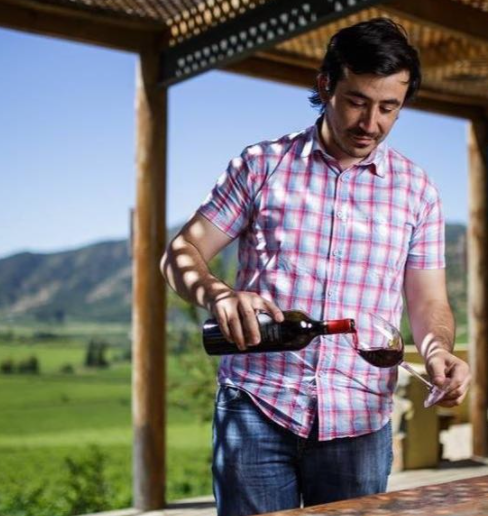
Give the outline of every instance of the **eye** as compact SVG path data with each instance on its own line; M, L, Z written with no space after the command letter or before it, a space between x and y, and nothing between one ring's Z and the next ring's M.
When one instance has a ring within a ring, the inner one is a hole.
M348 101L349 105L350 105L357 108L361 108L366 106L367 105L363 102L357 101L352 99L348 99Z
M380 109L380 111L384 114L390 114L394 112L395 112L396 109L392 107L381 106Z

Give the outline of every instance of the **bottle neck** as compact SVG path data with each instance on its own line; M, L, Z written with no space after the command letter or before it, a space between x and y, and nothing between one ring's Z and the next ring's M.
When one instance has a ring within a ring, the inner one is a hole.
M336 320L331 320L322 322L322 331L324 335L356 333L355 322L353 319L340 319Z

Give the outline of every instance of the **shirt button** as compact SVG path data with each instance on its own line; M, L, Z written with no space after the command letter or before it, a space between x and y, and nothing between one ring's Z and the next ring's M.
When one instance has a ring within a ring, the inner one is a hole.
M333 256L339 257L342 256L342 251L340 250L334 250L333 252Z
M338 211L337 213L337 217L340 219L344 218L343 217L343 213L342 211Z

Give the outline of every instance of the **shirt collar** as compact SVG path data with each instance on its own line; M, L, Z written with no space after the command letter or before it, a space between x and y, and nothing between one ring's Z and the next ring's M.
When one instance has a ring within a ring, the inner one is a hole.
M322 114L314 125L305 130L304 139L304 143L302 149L301 156L306 158L317 152L321 154L326 161L335 161L333 157L326 152L320 137L320 126L322 122ZM386 169L387 144L383 141L364 159L355 166L362 167L367 167L376 175L380 177L385 177Z

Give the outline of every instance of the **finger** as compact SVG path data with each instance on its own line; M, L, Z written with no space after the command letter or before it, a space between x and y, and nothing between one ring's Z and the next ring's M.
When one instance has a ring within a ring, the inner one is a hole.
M221 313L216 313L215 316L220 329L223 335L227 341L233 343L233 341L229 326L226 318L225 314Z
M241 319L244 336L246 340L246 344L251 345L256 345L260 343L261 337L259 326L255 310L250 302L246 300L242 300L239 306L239 312L241 316Z
M443 388L446 382L446 365L444 360L436 358L432 358L426 365L428 370L431 381L438 387Z
M284 322L284 315L280 308L276 304L269 300L258 295L256 295L251 299L251 303L255 311L261 311L271 315L276 322Z
M457 388L461 386L466 380L470 380L469 366L464 362L460 361L453 364L453 365L447 373L448 378L450 379L453 388Z
M462 403L466 395L465 393L464 395L458 398L454 399L444 399L444 398L437 403L437 405L448 408L450 408L458 406Z
M445 407L450 407L459 406L465 399L468 393L468 387L469 386L465 385L460 388L452 392L448 393L440 400L439 405Z
M448 393L443 396L442 401L443 402L452 402L460 399L464 399L464 393L460 392L456 390L451 393Z
M264 300L265 310L272 315L273 319L277 322L283 322L284 320L284 315L283 313L278 306L271 301L267 300Z
M440 406L446 408L452 408L458 406L458 403L455 401L440 401L435 405Z
M446 380L443 388L446 392L445 399L456 399L464 394L467 390L469 385L470 379L469 366L465 363L461 361L454 363L449 369L446 374Z
M462 384L457 387L453 389L449 389L443 399L448 401L452 400L461 399L461 401L466 397L468 390L470 379L468 376Z
M234 314L228 317L228 322L230 331L233 341L237 346L239 350L244 351L247 349L240 320L238 314Z

